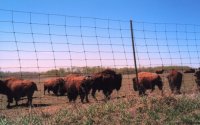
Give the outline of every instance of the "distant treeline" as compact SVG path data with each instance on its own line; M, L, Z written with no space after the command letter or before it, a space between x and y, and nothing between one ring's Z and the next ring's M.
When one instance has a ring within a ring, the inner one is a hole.
M66 76L66 75L71 73L82 74L89 74L96 73L102 71L108 67L71 67L73 68L68 68L52 69L45 72L2 72L1 70L0 75L1 78L10 77L24 77L28 78L41 76L39 77L53 77L58 76L62 77ZM157 67L142 67L138 69L138 72L145 71L151 72L155 72L157 70L162 70L160 69L169 70L174 69L181 70L185 70L190 68L192 67L186 66L159 66ZM126 74L135 74L135 69L133 68L128 67L125 67L121 68L109 68L112 69L119 73Z

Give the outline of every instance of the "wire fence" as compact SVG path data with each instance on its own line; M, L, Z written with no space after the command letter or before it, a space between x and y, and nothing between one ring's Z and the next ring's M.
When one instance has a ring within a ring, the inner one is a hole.
M182 71L186 68L196 68L200 66L200 59L199 55L200 43L200 26L191 24L180 24L137 22L133 20L134 46L132 45L131 36L130 21L126 20L121 20L105 19L89 17L83 17L53 14L5 10L0 9L0 62L1 78L3 78L17 74L22 78L28 78L36 80L40 87L40 94L43 93L42 86L44 74L50 71L56 71L53 75L44 78L59 76L63 76L58 71L69 72L78 72L86 74L92 73L109 67L121 72L124 74L123 84L128 86L121 91L127 93L127 87L132 92L132 83L131 79L135 76L134 71L135 67L133 53L133 46L136 51L135 52L138 71L146 70L148 71L152 71L152 69L162 69L170 66L173 67L180 67ZM193 91L195 85L193 76L190 74L185 77L184 79L183 92ZM192 81L192 88L187 88L187 82ZM162 79L166 81L164 74ZM41 101L42 96L39 96Z

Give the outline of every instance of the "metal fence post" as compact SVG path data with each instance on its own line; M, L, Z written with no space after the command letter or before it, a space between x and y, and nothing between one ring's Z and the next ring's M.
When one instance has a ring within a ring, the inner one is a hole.
M135 52L136 54L135 49L134 37L133 28L133 24L131 19L130 21L130 27L131 33L132 47L133 51L134 63L135 67L136 79L137 84L138 82L138 72L137 67L136 56Z

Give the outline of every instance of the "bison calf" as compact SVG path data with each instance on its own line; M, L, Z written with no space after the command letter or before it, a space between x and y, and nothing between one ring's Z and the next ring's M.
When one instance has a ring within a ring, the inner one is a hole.
M52 92L56 95L58 95L58 91L59 93L61 88L65 83L64 79L60 78L51 78L53 79L49 79L45 81L44 82L44 96L45 94L46 89L47 90L49 94L51 90L52 91L54 91Z
M28 105L32 106L32 97L34 93L34 91L37 91L37 87L35 83L29 80L18 79L14 78L10 78L5 80L4 81L0 80L0 93L6 95L8 100L6 101L8 101L7 108L11 107L10 106L10 102L11 103L13 102L13 98L15 99L16 105L16 106L18 105L18 101L19 101L21 97L27 96L28 99L27 104Z
M142 72L138 73L138 82L136 78L133 78L133 87L135 91L139 91L139 95L145 95L145 91L148 89L152 89L151 90L152 93L155 88L155 86L159 86L158 87L161 91L162 96L163 94L163 83L161 78L158 74L154 73L146 72Z
M182 77L183 77L182 73L181 73L176 70L171 70L168 76L167 77L169 84L170 90L171 88L172 93L177 94L181 94L180 90L182 83Z

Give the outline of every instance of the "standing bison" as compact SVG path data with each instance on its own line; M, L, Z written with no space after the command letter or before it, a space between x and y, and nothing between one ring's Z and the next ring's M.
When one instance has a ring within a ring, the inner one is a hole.
M44 82L44 96L45 94L46 89L48 92L49 94L51 90L55 95L58 95L58 93L63 85L65 84L65 82L63 78L51 78L53 79L49 79L45 81Z
M10 108L10 103L14 102L13 101L13 97L15 99L16 105L16 106L18 105L18 101L19 101L21 97L27 96L28 99L27 104L28 105L32 106L32 97L34 93L34 91L37 91L37 87L35 83L29 80L18 79L14 78L10 78L5 80L0 80L0 94L2 94L6 95L8 100L6 101L8 101L7 108Z
M167 77L169 84L170 90L171 88L172 93L177 94L181 94L180 90L182 83L182 77L183 77L182 73L178 72L178 71L173 69L173 71L172 69Z
M83 103L85 98L87 103L88 101L89 103L88 96L89 92L91 89L92 80L90 76L86 76L74 74L72 74L68 75L65 79L65 83L61 90L61 94L64 95L64 93L67 93L67 96L69 100L69 102L74 101L77 99L78 95L80 96L82 104Z
M105 95L105 99L110 99L110 96L113 90L116 89L118 91L120 90L122 81L122 75L120 74L118 74L114 71L110 69L107 69L103 71L92 75L93 84L92 85L92 95L95 100L97 100L95 94L98 89L98 91L102 90L104 95Z
M148 89L152 89L151 90L152 93L155 88L155 86L159 86L158 87L161 91L162 96L163 94L163 83L161 78L158 74L154 73L146 72L142 72L138 73L138 82L136 78L133 78L133 87L135 91L139 91L139 95L145 95L145 91Z
M195 83L196 81L198 91L200 91L200 70L196 71L194 75L196 78L195 79Z

